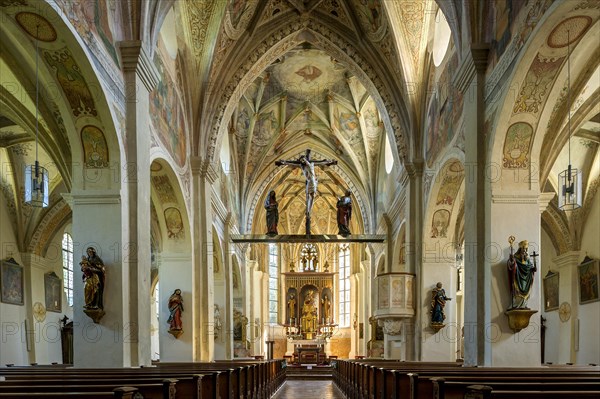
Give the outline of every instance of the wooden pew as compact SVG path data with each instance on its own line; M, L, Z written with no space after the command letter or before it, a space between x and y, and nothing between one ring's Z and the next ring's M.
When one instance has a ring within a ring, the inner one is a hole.
M590 382L598 381L600 377L600 367L576 366L553 368L543 367L518 369L512 368L463 368L461 364L443 363L376 361L344 361L335 362L334 375L334 382L350 398L364 398L375 399L391 397L410 398L431 398L433 394L433 385L429 377L442 377L457 378L468 382L474 375L478 378L489 377L493 378L500 377L515 378L515 369L525 373L535 383L535 378L554 377L562 377L566 375ZM413 385L411 390L409 373L413 372ZM423 378L423 382L418 380L420 373ZM483 379L481 384L488 384ZM424 386L417 385L417 381Z
M518 382L509 380L509 378L503 379L493 379L484 377L480 379L495 391L510 391L514 392L518 391L524 394L530 391L586 391L588 392L595 391L600 394L600 381L582 381L576 378L565 377L561 379L537 377L535 381L525 378ZM431 379L433 386L433 399L463 399L468 390L468 386L481 385L478 380L473 382L474 378L462 381L448 381L441 377L435 377Z
M90 377L82 378L82 376L75 374L71 376L64 376L60 378L46 379L42 379L38 377L32 381L31 375L25 379L21 375L19 379L9 378L0 383L0 393L14 386L22 386L28 383L32 389L38 389L42 385L45 392L48 387L55 386L57 390L62 386L79 386L88 385L92 386L103 385L122 386L125 384L139 388L141 393L146 397L147 393L151 397L163 397L170 398L170 392L175 389L175 398L183 397L192 399L207 398L211 399L216 397L215 390L214 375L186 375L180 376L176 379L166 379L160 376L156 377L134 376L119 373L111 375L102 375L98 377ZM165 397L165 391L168 393Z
M26 385L18 385L14 384L8 385L4 384L0 385L0 393L14 394L15 393L57 393L78 392L82 393L107 392L111 393L114 389L119 388L118 384L100 384L94 383L80 384L64 383L60 384L44 385L36 383L32 384L30 383ZM139 393L143 395L144 399L175 399L176 387L177 380L173 379L165 379L162 383L150 384L136 384L135 387Z
M492 387L484 385L473 385L468 387L467 391L465 394L464 399L544 399L557 399L590 398L599 398L600 391L595 391L575 390L571 391L567 390L555 391L550 390L538 391L525 391L503 390L494 390Z
M62 398L66 397L71 399L105 399L109 398L126 399L134 399L134 395L138 393L137 389L133 387L118 387L111 391L103 392L61 392L39 393L24 392L18 393L0 393L0 398L21 398L19 397L29 398L33 397L38 398Z
M0 368L0 373L13 380L17 378L31 379L33 374L37 380L48 379L56 379L73 383L90 384L89 379L93 379L96 385L101 378L116 383L118 379L139 384L150 381L141 382L138 378L174 378L179 379L176 386L176 390L179 394L185 387L185 398L221 399L267 397L283 383L285 377L285 373L280 361L248 362L227 361L215 363L182 363L162 364L157 367L148 367L137 369L62 369L41 367L29 368ZM191 383L190 378L193 374L198 378L195 384Z

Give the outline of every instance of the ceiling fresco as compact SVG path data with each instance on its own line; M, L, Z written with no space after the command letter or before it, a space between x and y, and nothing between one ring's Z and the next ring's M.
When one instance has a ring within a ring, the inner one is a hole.
M260 176L272 169L275 161L290 153L303 152L307 147L318 151L326 157L338 160L340 166L354 175L355 179L363 184L362 190L368 193L370 184L376 180L379 155L383 150L385 130L375 103L358 80L350 74L346 67L322 50L305 44L294 48L267 67L261 76L252 83L242 97L232 120L233 132L232 137L241 176L248 176L242 182L241 192L252 196ZM346 188L342 179L330 170L316 168L323 180L319 182L319 194L323 196L321 201L316 201L313 216L318 230L330 233L336 232L335 212L337 196L341 196ZM273 182L279 195L285 192L280 204L280 215L286 222L285 230L297 232L302 228L304 215L294 211L304 208L304 178L295 167L281 182Z

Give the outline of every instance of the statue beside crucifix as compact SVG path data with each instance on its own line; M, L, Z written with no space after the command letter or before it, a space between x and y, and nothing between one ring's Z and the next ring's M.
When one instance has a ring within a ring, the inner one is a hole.
M337 160L312 160L310 157L311 150L307 149L305 155L301 155L297 160L279 160L275 162L276 166L286 165L296 167L300 167L306 179L306 236L311 234L310 230L311 212L317 191L317 186L318 182L316 176L314 166L319 165L328 166L333 165L337 165Z

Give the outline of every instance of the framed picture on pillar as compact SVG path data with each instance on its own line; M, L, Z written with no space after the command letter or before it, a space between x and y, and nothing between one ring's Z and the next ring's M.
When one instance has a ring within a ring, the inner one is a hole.
M599 260L586 257L583 262L578 267L579 304L583 304L593 302L600 300L599 289Z
M24 293L23 267L16 263L15 259L11 258L0 263L0 299L3 303L19 305L24 305Z
M60 278L53 272L49 273L45 274L44 278L45 296L45 305L47 311L62 313L62 286Z
M546 276L543 280L544 300L544 311L547 312L559 309L559 273L549 271Z

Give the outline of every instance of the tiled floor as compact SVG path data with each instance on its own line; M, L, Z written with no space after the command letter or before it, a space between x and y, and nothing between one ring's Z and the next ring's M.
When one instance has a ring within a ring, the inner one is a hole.
M336 388L331 380L301 380L297 381L286 381L283 385L273 397L272 399L340 399L344 398L343 394Z

